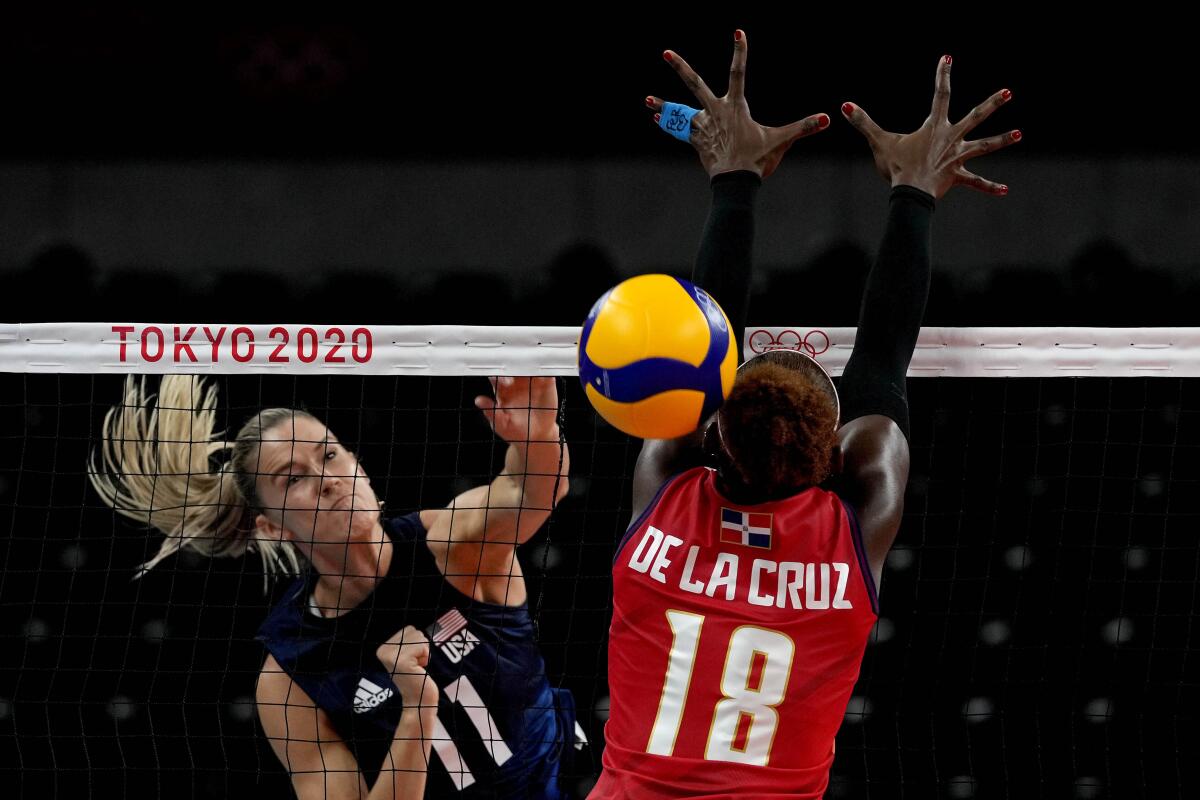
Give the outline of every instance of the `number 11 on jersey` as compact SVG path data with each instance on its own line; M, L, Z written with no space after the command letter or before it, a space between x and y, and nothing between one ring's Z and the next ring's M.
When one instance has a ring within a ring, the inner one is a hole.
M762 765L768 765L778 722L776 707L784 700L790 676L795 647L791 639L780 632L754 626L741 626L733 631L726 646L720 685L722 697L713 708L704 759ZM665 613L672 632L672 642L661 698L646 750L650 754L672 755L687 702L705 616L673 609Z

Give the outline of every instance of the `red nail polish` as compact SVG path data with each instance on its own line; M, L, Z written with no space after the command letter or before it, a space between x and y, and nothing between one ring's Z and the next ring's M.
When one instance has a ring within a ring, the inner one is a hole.
M655 122L659 122L661 117L661 113L655 113L654 118Z
M734 37L735 41L741 42L742 38L742 30L735 30Z
M645 104L648 106L653 107L654 101L653 102L653 97L649 96L648 95L645 99Z
M1002 99L1007 101L1012 97L1012 93L1009 89L1004 89L1001 93Z
M1022 134L1020 130L1016 130L1011 133L1011 137L1013 141L1020 141L1022 137Z
M847 102L842 105L842 110L845 115L850 115L854 112L854 107L852 103Z
M999 194L1003 195L1007 195L1009 190L1007 186L1003 185L1002 185L999 190Z
M830 123L830 119L828 115L821 113L817 119L818 127L823 128L827 127Z
M666 61L671 62L672 60L672 56L670 52L668 51L664 51L663 56Z
M952 64L952 58L949 54L944 57L944 62L947 66L948 65Z

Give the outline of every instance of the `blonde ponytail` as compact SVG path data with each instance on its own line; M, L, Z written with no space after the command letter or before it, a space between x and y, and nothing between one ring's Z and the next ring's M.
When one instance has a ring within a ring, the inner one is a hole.
M125 517L157 530L165 536L157 554L139 567L136 580L167 557L186 548L209 557L238 557L249 551L259 551L264 566L264 595L268 589L268 579L280 574L299 575L303 571L296 549L286 541L258 538L248 512L258 509L253 470L263 432L282 421L307 413L290 409L266 409L251 417L232 443L215 431L217 387L196 376L169 375L162 378L157 397L147 392L146 379L127 378L122 405L111 408L105 417L99 453L93 452L88 468L91 483L104 502ZM228 457L220 467L213 464L228 452Z

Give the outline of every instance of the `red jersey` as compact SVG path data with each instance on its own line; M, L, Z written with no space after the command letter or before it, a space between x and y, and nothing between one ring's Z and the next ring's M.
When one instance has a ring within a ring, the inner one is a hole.
M853 511L833 493L816 487L784 499L751 506L735 504L717 492L715 471L700 466L670 479L621 541L613 566L614 604L609 643L609 678L611 701L602 774L591 799L650 800L686 798L820 798L827 786L836 735L857 677L869 632L877 617L875 588Z

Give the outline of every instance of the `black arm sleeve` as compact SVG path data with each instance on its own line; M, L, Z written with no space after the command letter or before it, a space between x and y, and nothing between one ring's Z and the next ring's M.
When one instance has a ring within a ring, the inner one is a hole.
M865 415L878 414L893 418L907 438L909 434L909 418L905 381L924 313L931 277L931 225L935 199L927 193L909 186L899 186L892 189L887 225L878 255L866 282L854 348L839 383L843 423Z
M693 271L692 282L704 289L716 299L728 316L741 355L750 292L754 225L754 203L762 180L754 173L746 170L719 174L712 179L713 202Z
M712 179L713 202L692 273L692 282L709 292L723 308L731 322L731 334L736 336L740 356L751 281L753 233L753 205L762 180L754 172L741 171L721 174ZM701 425L695 432L673 440L645 442L634 473L633 490L634 515L635 519L650 502L667 477L705 462L704 441L706 427Z

